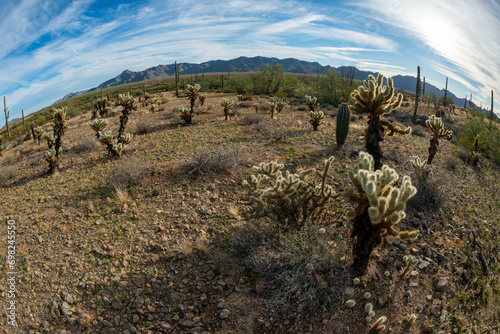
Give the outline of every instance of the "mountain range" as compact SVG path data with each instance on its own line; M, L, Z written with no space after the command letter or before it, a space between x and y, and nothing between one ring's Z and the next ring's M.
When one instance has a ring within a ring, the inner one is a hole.
M274 65L281 64L284 70L288 73L313 75L318 73L323 74L329 69L338 71L344 74L344 76L354 73L354 79L359 80L365 80L369 74L376 76L379 73L363 71L351 66L344 66L336 68L329 66L324 66L316 62L312 62L304 61L293 58L281 59L257 56L255 57L242 57L230 60L215 60L204 62L199 64L189 63L181 63L177 64L178 70L180 75L186 75L208 73L252 72L266 64ZM175 64L168 65L160 65L137 72L126 70L117 76L100 84L96 87L90 89L69 94L54 103L56 103L93 91L131 83L164 78L175 75ZM416 77L396 75L392 77L396 88L410 92L414 92L416 85ZM426 93L431 93L437 96L438 98L444 95L444 89L440 89L426 82L425 89ZM459 98L452 93L448 91L448 95L454 100L455 105L460 106L464 105L465 98Z

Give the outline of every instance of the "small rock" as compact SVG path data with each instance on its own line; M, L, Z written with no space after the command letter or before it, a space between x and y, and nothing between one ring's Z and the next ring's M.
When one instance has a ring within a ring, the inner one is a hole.
M152 192L152 196L154 197L159 196L160 192L156 189L155 188Z
M193 321L185 319L183 320L179 323L179 326L187 328L191 328L196 327L196 325Z
M430 263L430 262L420 259L419 265L419 269L423 269L431 264Z
M122 304L118 299L114 298L111 300L111 304L114 309L120 309L122 308Z
M225 307L220 313L220 319L224 320L228 318L231 312L227 309Z
M451 291L451 289L448 285L448 279L447 277L444 277L440 278L437 284L436 289L437 291L442 292L446 292Z
M191 331L188 332L193 333L197 333L201 332L201 328L197 326L198 327L195 327L189 330Z
M140 319L139 315L135 314L133 316L132 323L137 323Z
M405 291L404 297L411 298L411 294L412 296L411 291L407 291L406 293Z
M435 316L439 316L441 313L441 307L440 305L436 305L432 307L431 311Z

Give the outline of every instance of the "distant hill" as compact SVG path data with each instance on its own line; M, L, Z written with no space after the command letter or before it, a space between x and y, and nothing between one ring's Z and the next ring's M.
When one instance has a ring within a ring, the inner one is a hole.
M262 67L266 64L274 65L281 64L287 73L304 74L313 75L317 73L324 74L327 69L332 69L342 73L346 78L354 70L354 79L359 80L363 80L370 74L375 76L379 73L363 71L351 66L345 66L336 68L329 66L324 66L316 62L312 62L304 61L292 58L281 59L257 56L255 57L242 57L230 60L216 60L204 62L199 64L189 63L179 63L177 64L180 75L186 75L208 73L249 72L253 72L257 68ZM83 91L68 94L56 103L96 90L127 84L149 80L164 78L175 74L175 64L168 65L160 65L137 72L126 70L117 76L100 84L99 86ZM416 85L416 77L396 75L392 77L396 88L410 92L414 92ZM426 82L426 91L434 94L439 98L444 95L444 90L436 87ZM448 96L452 97L457 106L463 106L465 99L456 97L453 93L448 92Z

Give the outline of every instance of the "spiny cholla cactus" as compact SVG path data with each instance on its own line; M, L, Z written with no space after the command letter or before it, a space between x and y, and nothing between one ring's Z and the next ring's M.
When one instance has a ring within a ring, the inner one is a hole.
M258 112L260 105L259 103L254 103L253 106L255 110L256 114Z
M276 103L276 109L278 112L279 114L285 108L289 106L288 102L287 102L281 98L277 97L273 97L272 100L272 101Z
M151 103L149 110L151 113L155 113L157 111L158 105L156 102L158 101L154 100L155 101Z
M405 278L411 268L412 267L418 263L418 259L415 256L411 255L405 255L403 258L404 262L405 260L406 265L402 272L400 273L400 277L403 278Z
M47 144L49 149L53 149L52 148L55 144L55 138L53 134L48 132L44 132L42 136L43 139L46 140Z
M276 162L262 164L253 167L257 174L252 176L250 182L244 180L243 184L248 190L249 204L252 208L245 214L250 217L273 217L282 227L298 229L304 226L308 219L316 219L322 214L328 201L335 196L333 188L326 184L329 168L335 158L331 157L324 162L324 171L319 171L314 168L293 174L287 171L283 176L284 165Z
M42 136L44 132L43 128L41 126L37 126L32 129L33 133L37 140L38 144L39 145L40 145L42 137Z
M319 126L323 124L324 124L324 119L325 117L323 111L319 110L317 111L310 111L309 116L310 116L310 120L309 121L313 127L313 131L317 131Z
M52 124L53 130L53 135L55 138L54 145L49 151L45 152L45 158L49 165L49 173L53 173L57 170L59 161L63 146L63 141L62 137L64 136L65 130L67 126L65 118L67 110L65 106L61 108L53 108L53 120Z
M187 87L188 90L186 94L187 99L190 101L191 113L194 114L194 106L199 94L201 87L199 84L192 85L188 84Z
M317 103L317 98L306 95L305 98L305 103L307 107L308 107L310 111L315 111L319 106Z
M182 107L177 110L180 112L180 116L181 118L185 123L186 124L191 124L193 115L192 110L192 109L186 107Z
M137 106L135 101L133 97L128 93L126 94L119 94L118 98L118 102L116 104L117 106L121 106L123 107L122 114L120 117L120 126L118 134L118 138L124 134L130 113L134 110L137 110Z
M365 138L366 142L365 147L367 152L372 155L375 163L374 167L377 170L381 168L383 154L380 145L385 136L385 126L390 130L387 136L392 136L397 133L404 134L408 134L412 131L410 127L403 129L382 118L382 116L391 112L400 106L403 98L403 94L398 94L396 102L391 102L394 95L394 90L392 77L387 79L387 86L383 86L383 75L379 74L376 80L371 74L363 81L363 85L358 87L351 95L356 101L353 105L349 106L350 109L359 114L366 114L368 117L368 127L365 133Z
M101 118L108 116L107 115L110 110L111 110L110 105L111 105L107 98L108 97L104 97L100 99L99 99L94 103L92 113L92 120L96 118L98 113Z
M231 110L233 107L233 101L223 98L221 104L221 105L223 108L224 112L225 120L228 120L228 118L231 114Z
M374 160L372 156L362 151L360 155L359 169L356 173L350 172L349 176L355 188L348 188L343 195L357 206L348 215L354 218L351 236L355 241L353 251L354 262L353 267L355 275L362 275L366 272L373 249L382 243L389 235L394 239L403 240L418 237L418 231L406 232L400 232L394 226L405 217L406 201L416 194L416 188L412 185L409 177L405 176L399 189L391 186L399 177L395 170L386 165L380 170L374 171Z
M367 333L371 334L382 333L385 329L385 325L382 324L387 320L387 317L385 316L381 316L375 323L371 328L369 332Z
M443 122L441 118L434 115L431 115L427 121L426 119L426 124L429 128L431 130L431 134L430 145L428 150L429 154L427 162L430 166L438 150L437 148L439 145L439 138L451 138L452 130L445 130Z
M201 106L203 106L208 96L207 94L203 93L204 94L199 94L198 98L200 102Z
M270 103L269 101L269 106L271 113L271 119L274 119L274 114L277 108L277 103L273 101L271 101Z
M89 122L90 127L96 132L96 137L99 141L100 133L100 132L104 130L109 124L109 122L105 119L99 118L101 119L95 119Z
M479 134L476 134L474 141L474 149L472 153L473 165L473 166L477 166L479 162L481 155L479 152Z
M429 178L432 173L432 168L426 161L422 160L417 156L413 156L411 160L410 161L414 170L417 179L417 183L425 183Z

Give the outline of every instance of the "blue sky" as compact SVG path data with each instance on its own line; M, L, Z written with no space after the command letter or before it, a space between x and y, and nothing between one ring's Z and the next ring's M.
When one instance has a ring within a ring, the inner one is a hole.
M244 56L291 57L333 66L352 65L364 70L378 71L389 76L399 74L416 75L416 67L421 66L421 75L439 88L444 88L445 76L449 77L449 89L459 97L472 94L474 102L489 107L491 90L500 91L500 2L496 0L359 0L355 1L235 0L174 1L160 0L124 1L100 0L2 0L3 6L0 17L0 94L6 96L11 118L19 117L23 108L26 115L47 106L68 93L94 87L127 69L137 71L161 64L169 64L175 61L196 63L218 59L226 60ZM499 105L495 104L495 111L499 114Z

